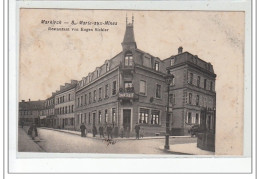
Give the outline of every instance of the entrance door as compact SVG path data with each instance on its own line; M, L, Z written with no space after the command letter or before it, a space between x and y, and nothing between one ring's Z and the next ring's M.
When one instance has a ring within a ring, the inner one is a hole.
M130 130L131 124L130 126L131 118L131 109L123 109L123 126L124 128L128 127Z

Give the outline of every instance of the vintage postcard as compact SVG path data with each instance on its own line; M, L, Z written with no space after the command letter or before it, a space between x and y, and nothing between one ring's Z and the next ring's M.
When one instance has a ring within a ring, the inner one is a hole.
M186 11L102 10L68 9L44 9L22 8L19 11L19 83L18 87L19 111L17 122L18 138L18 152L69 153L124 154L187 155L204 155L208 156L229 155L243 155L244 121L244 63L245 31L245 13L241 11Z

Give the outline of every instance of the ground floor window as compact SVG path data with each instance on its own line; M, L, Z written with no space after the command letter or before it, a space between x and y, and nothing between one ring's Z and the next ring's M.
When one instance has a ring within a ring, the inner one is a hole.
M105 123L109 122L108 121L108 112L109 111L105 110Z
M74 119L72 117L70 120L70 125L74 125Z
M196 124L199 124L199 115L200 114L196 113L196 122L195 120Z
M191 112L188 112L187 121L188 124L191 124L192 122L192 117Z
M99 111L99 116L98 121L99 125L101 123L102 115L101 111Z
M139 123L144 123L144 124L148 123L149 111L148 109L140 108L139 117Z
M112 123L115 124L116 120L116 109L114 108L112 108Z
M151 124L159 124L160 120L160 111L154 110L152 110L152 113Z

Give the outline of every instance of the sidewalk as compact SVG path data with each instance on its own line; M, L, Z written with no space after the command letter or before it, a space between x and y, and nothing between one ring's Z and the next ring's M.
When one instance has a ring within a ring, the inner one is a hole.
M67 133L81 136L81 132L79 131L74 131L61 129L57 129L44 127L38 127L44 129L57 131ZM157 139L163 139L166 137L164 136L149 136L151 137L146 137L140 138L140 140ZM87 136L87 138L90 138L99 140L103 140L103 138L100 138L98 134L97 133L96 137L92 137L92 133L88 133ZM120 140L136 140L136 138L134 137L124 138L118 137L113 139ZM190 136L170 136L170 138L190 138Z
M19 127L18 130L18 151L21 152L44 152L44 150L39 147L40 146L35 143L38 139L34 140L32 140L30 136L27 135L26 128L23 128Z
M215 153L210 151L202 150L197 147L197 143L188 143L184 144L180 144L170 145L170 149L165 151L164 146L160 146L160 150L162 150L168 153L176 154L191 155L215 155Z

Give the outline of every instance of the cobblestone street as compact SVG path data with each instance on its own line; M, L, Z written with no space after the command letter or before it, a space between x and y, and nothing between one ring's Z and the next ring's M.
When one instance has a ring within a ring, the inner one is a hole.
M56 131L52 130L44 129L39 128L38 130L40 141L34 142L28 137L26 133L26 129L19 128L19 151L32 151L39 152L39 150L43 150L44 152L48 152L57 153L55 152L64 153L100 153L131 154L168 154L158 148L164 145L164 138L156 139L142 139L138 140L124 139L126 140L118 139L114 139L115 144L110 144L104 139L99 139L99 135L95 138L90 137L84 138L77 135ZM170 145L177 144L192 143L196 143L196 138L186 137L182 137L178 138L170 138ZM92 133L87 135L92 136Z

